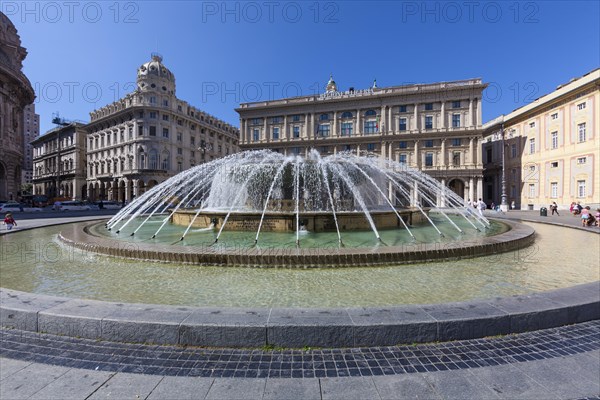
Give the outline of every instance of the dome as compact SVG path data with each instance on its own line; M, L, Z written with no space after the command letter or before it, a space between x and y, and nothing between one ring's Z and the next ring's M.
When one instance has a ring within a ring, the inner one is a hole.
M336 92L337 90L337 85L335 81L333 79L332 75L330 75L330 78L327 84L326 88L326 92Z
M138 89L145 91L146 90L152 90L171 94L175 94L175 75L162 63L163 57L156 53L152 53L150 61L143 64L138 68L137 75L137 79Z

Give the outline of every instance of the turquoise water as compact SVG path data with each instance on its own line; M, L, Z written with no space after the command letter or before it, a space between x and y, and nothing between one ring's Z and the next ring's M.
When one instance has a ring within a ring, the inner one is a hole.
M600 236L576 230L540 224L527 224L536 229L536 244L519 251L466 260L380 267L305 270L231 267L206 267L117 259L64 246L57 238L61 226L43 228L0 236L0 283L2 287L36 293L109 301L197 306L254 307L348 307L435 303L486 298L543 291L600 280L600 274L597 255L580 249L599 249ZM365 245L373 245L373 239L368 234L364 240Z
M430 213L431 218L434 223L443 234L442 237L428 222L410 228L414 238L403 228L383 230L378 231L381 238L380 242L373 231L352 231L340 232L344 247L349 248L371 248L375 246L395 246L418 243L445 243L458 240L471 240L481 237L498 234L504 232L509 228L504 224L493 222L489 229L478 231L463 218L455 215L450 216L452 220L463 232L459 232L444 216L434 213ZM142 219L128 225L117 234L115 230L108 231L103 224L98 224L91 229L91 233L98 236L104 236L137 243L166 243L180 246L212 246L218 234L218 229L190 229L183 241L179 240L187 227L166 223L154 240L152 237L161 227L164 217L152 217L133 236L129 236L138 226ZM339 248L339 243L337 232L316 232L300 231L299 239L301 248ZM296 248L296 232L271 232L261 231L256 247L265 249L278 248ZM223 231L215 248L245 248L254 247L256 232Z

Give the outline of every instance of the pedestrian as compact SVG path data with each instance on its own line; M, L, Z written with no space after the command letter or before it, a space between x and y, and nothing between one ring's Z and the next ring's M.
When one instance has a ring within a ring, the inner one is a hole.
M514 200L511 202L511 208L513 211L516 207L516 204Z
M557 216L561 216L560 215L558 211L558 207L556 202L554 202L550 205L551 215L554 215L555 211L557 215Z
M484 217L483 216L483 211L487 208L487 204L485 202L484 203L480 197L477 203L477 206L480 216Z
M590 207L588 206L584 207L586 208L582 208L581 213L580 212L581 216L582 226L586 227L587 226L588 226L590 218Z
M5 216L4 223L6 226L6 230L12 230L13 226L17 226L17 224L13 217L11 213L7 213Z
M596 211L595 216L595 225L600 227L600 209L599 207Z

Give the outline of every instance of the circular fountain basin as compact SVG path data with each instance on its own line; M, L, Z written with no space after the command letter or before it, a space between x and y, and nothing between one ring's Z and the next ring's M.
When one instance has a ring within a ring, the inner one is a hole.
M340 245L335 232L323 233L304 232L303 238L297 241L294 233L271 232L271 237L264 231L261 246L254 245L254 236L246 232L240 234L230 233L230 237L222 237L218 245L214 241L214 231L195 232L201 239L189 245L190 238L183 241L165 231L161 237L154 238L138 233L129 236L127 230L118 234L106 230L101 222L73 224L59 233L60 240L76 248L118 257L213 266L240 266L280 268L305 268L328 267L332 268L386 265L396 265L437 260L450 260L491 255L519 249L530 245L534 239L534 229L518 223L497 221L485 232L476 231L450 236L440 235L429 225L412 227L413 235L423 235L425 240L418 241L401 229L379 231L379 240L373 237L372 232L344 232L344 244ZM448 225L449 235L454 231Z
M68 246L58 240L58 233L72 229L74 225L44 228L1 236L3 261L0 267L3 288L0 292L0 325L5 327L104 340L207 346L258 347L266 345L293 347L312 346L371 346L462 339L535 330L600 318L600 291L597 261L580 251L580 243L595 239L587 232L572 230L564 236L564 228L534 224L524 224L537 230L535 245L512 252L463 260L379 267L361 267L346 269L278 269L226 268L120 259ZM561 246L556 246L555 237L562 237Z

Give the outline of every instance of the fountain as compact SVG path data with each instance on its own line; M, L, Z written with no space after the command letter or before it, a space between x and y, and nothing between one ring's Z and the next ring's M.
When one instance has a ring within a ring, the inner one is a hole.
M428 215L432 210L444 217L444 221L462 234L462 230L447 214L460 215L473 229L480 230L489 227L487 219L465 209L463 200L426 174L402 164L368 155L360 157L348 152L322 158L317 151L311 150L306 158L298 156L287 156L264 150L244 152L192 168L151 189L115 215L105 226L119 233L132 225L136 226L129 234L134 235L156 215L165 215L152 237L156 238L168 222L183 226L180 240L184 240L191 228L212 228L218 231L215 242L219 240L223 230L253 231L255 244L259 241L261 231L296 232L296 244L300 246L300 231L305 230L313 232L335 231L340 244L344 243L342 232L367 229L372 231L375 238L381 240L379 229L402 228L412 239L411 225L425 221L440 235L444 235Z
M587 232L569 233L572 242L556 247L554 240L563 228L541 226L537 246L532 246L535 231L529 224L489 221L463 205L463 200L423 173L391 161L343 153L323 158L313 151L305 158L262 151L240 153L192 168L147 191L105 223L89 221L1 236L3 286L0 290L0 326L103 340L209 346L259 347L266 345L297 347L366 346L461 339L511 333L575 323L598 318L598 266L578 249ZM553 261L562 257L572 260L570 268ZM282 270L235 267L287 267Z

